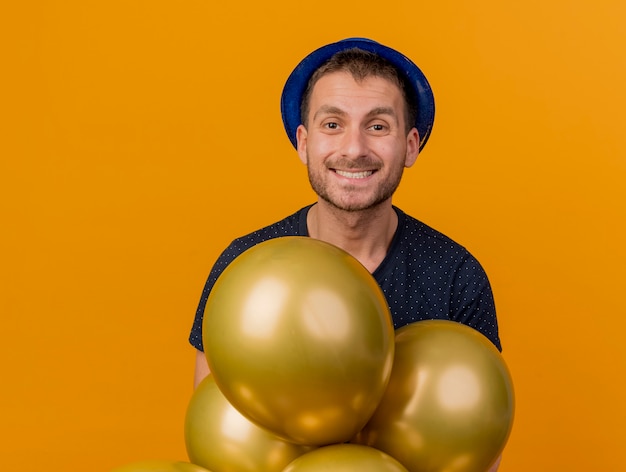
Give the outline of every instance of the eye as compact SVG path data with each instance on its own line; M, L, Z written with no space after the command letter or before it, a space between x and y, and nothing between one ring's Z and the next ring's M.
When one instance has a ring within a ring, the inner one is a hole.
M374 123L369 126L369 130L370 130L377 133L381 133L385 132L388 128L385 124L381 123Z
M339 126L338 123L334 122L328 122L323 124L323 127L334 130L334 129L338 129Z

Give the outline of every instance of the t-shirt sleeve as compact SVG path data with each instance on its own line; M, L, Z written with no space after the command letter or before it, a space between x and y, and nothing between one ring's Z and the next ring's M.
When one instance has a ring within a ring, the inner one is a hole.
M230 263L245 251L262 242L279 237L290 236L307 236L306 219L309 206L304 208L282 220L269 226L265 227L247 235L236 239L228 246L216 261L210 272L206 282L198 305L189 338L190 344L200 351L204 351L202 336L203 315L208 298L218 278Z
M204 310L210 293L218 278L230 263L246 249L235 242L229 245L219 257L213 266L210 272L202 292L200 300L198 305L189 337L189 341L192 346L201 351L204 351L202 335L202 329Z
M451 300L450 319L470 326L484 334L501 352L502 348L499 337L497 320L494 299L490 283L484 269L473 256L467 255L455 272L453 282L453 295Z

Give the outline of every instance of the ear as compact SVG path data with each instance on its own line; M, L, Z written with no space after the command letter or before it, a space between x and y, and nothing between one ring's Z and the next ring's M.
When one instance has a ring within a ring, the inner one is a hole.
M301 123L296 130L297 150L300 159L303 164L307 165L308 161L307 156L307 131L305 127Z
M416 128L412 128L409 132L407 136L407 141L405 161L405 167L411 167L415 163L419 153L419 145L420 143L419 134Z

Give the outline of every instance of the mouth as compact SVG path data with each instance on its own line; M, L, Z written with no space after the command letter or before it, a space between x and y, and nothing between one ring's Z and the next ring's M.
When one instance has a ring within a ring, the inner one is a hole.
M333 169L335 173L343 177L351 179L364 179L372 175L375 172L372 170L370 170L354 172L345 171L343 170Z

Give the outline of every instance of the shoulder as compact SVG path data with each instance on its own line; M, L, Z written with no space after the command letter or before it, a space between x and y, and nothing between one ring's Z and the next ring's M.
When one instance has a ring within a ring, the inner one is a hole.
M392 244L394 249L402 251L420 252L426 252L434 256L446 254L450 257L463 259L471 256L469 252L465 247L441 232L413 217L394 207L398 215L398 229L395 240Z
M396 208L398 215L398 227L386 258L374 274L379 278L392 278L401 277L403 273L408 277L424 277L428 280L437 280L451 284L459 278L465 279L466 277L483 279L486 275L484 269L476 258L465 247L439 231Z
M265 241L281 237L290 236L308 236L306 224L306 217L310 206L307 206L281 220L250 233L234 239L221 255L218 262L229 263L246 250Z

